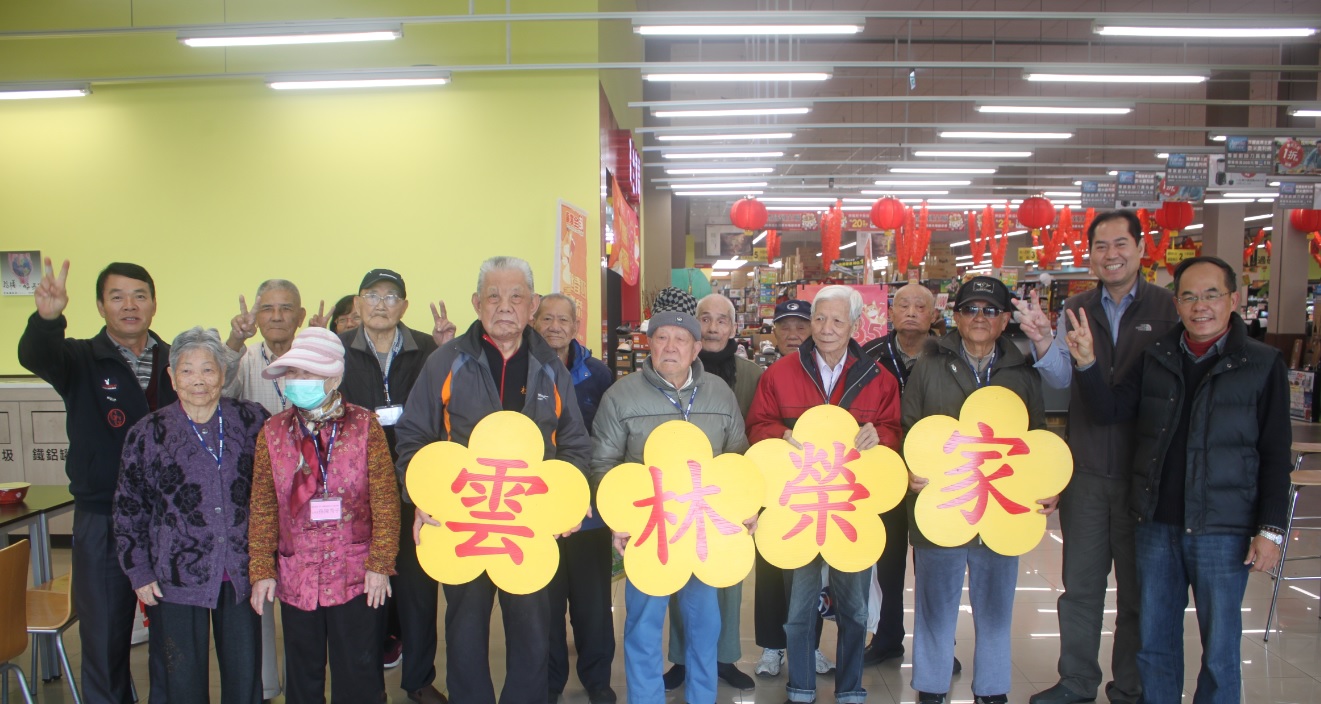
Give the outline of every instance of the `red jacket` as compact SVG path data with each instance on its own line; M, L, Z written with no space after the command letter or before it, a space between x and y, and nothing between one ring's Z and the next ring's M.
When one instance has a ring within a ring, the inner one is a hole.
M788 355L773 363L761 377L747 419L748 439L751 444L769 438L782 438L801 415L811 408L826 403L837 405L849 411L860 425L872 423L878 434L881 444L901 452L900 389L894 376L883 372L876 361L866 354L855 341L850 340L844 370L829 399L826 398L814 354L814 343L810 338L800 347L798 355Z

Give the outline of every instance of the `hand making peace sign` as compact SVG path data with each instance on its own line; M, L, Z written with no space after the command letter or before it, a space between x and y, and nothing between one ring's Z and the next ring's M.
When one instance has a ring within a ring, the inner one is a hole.
M35 302L39 316L46 320L55 320L59 318L67 306L69 301L66 284L70 263L66 258L63 262L59 275L55 275L51 258L47 256L44 260L44 274L35 291Z
M434 319L433 338L437 345L440 346L451 340L455 337L457 330L457 326L448 319L446 305L442 298L438 304L431 304L431 311Z

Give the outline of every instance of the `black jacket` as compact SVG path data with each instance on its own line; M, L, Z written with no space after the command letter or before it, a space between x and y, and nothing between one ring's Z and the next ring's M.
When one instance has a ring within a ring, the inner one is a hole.
M64 316L49 322L33 312L19 341L18 356L20 364L50 384L64 400L66 408L66 428L70 443L65 469L77 510L109 516L119 475L121 450L129 429L153 410L135 375L104 328L91 339L74 339L63 336L68 323ZM169 359L169 346L154 333L148 332L156 341L153 372L155 392L154 407L161 408L175 402L177 397L166 371Z
M861 347L862 351L869 355L874 359L899 382L901 392L905 387L912 370L905 365L899 354L899 343L897 339L897 332L893 330L886 335L872 340ZM928 338L932 337L929 331Z
M389 373L389 402L387 396L381 365L363 327L341 333L340 337L345 349L345 369L340 391L346 401L373 411L379 407L390 405L404 405L415 382L427 359L438 347L430 335L408 328L401 323L397 327L403 337L402 347L391 362ZM383 426L393 461L397 459L395 426Z
M1283 529L1287 513L1292 429L1288 413L1289 392L1285 366L1279 350L1248 338L1243 320L1234 313L1221 355L1197 389L1185 389L1180 339L1185 330L1181 323L1144 350L1142 361L1114 387L1105 384L1098 364L1076 374L1091 403L1087 406L1095 421L1105 423L1137 418L1137 435L1129 502L1139 521L1152 521L1158 500L1161 477L1168 453L1185 453L1185 531L1191 534L1231 533L1251 535L1263 524ZM1171 447L1170 438L1181 415L1186 393L1194 393L1185 447Z

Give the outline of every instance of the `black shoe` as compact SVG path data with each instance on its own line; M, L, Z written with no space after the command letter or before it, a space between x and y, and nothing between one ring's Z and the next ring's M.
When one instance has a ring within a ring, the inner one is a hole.
M1000 695L978 696L974 696L974 704L1008 704L1008 699L1007 694L998 694Z
M946 700L946 693L937 693L918 692L918 704L945 704Z
M877 639L873 638L869 644L865 647L863 655L863 666L870 666L880 664L888 660L896 658L900 658L904 655L905 650L902 644L888 648L883 648L877 643Z
M663 676L664 687L665 691L672 691L682 686L686 677L686 669L684 665L674 664Z
M957 674L961 673L962 669L961 663L956 656L953 660L952 670L952 674Z
M601 688L588 690L588 697L590 704L616 704L617 700L616 693L608 686Z
M1030 704L1073 704L1081 702L1094 702L1095 698L1082 695L1075 692L1062 683L1057 684L1041 692L1035 694L1029 698Z
M717 673L719 678L734 688L744 691L755 690L755 682L750 676L742 672L732 663L718 663Z

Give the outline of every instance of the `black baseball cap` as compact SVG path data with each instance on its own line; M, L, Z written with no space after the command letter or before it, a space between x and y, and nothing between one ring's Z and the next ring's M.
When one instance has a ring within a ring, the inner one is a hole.
M778 304L775 309L773 322L778 322L783 319L789 317L798 317L810 321L811 319L811 305L807 301L796 299L782 302Z
M359 288L359 291L365 290L380 282L386 282L394 284L398 287L401 297L406 298L406 289L404 281L398 273L388 269L373 269L365 275Z
M1005 312L1012 312L1012 295L1007 286L999 279L987 276L977 276L964 283L959 289L956 296L955 309L970 301L983 301L988 302L998 307Z

